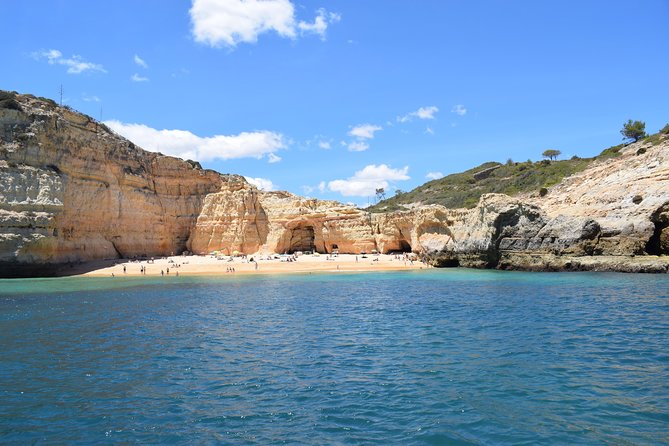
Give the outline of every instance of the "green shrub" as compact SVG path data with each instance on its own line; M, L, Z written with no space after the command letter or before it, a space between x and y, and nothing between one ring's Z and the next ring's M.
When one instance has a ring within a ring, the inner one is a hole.
M620 155L620 150L625 147L625 144L618 144L620 145L613 146L606 149L601 152L597 157L599 158L603 158L616 157Z
M665 125L659 132L660 133L665 135L669 135L669 123Z
M539 195L542 197L546 196L548 192L547 188L543 187L539 189Z
M14 93L0 90L0 108L17 110L21 110L20 104L15 99L16 95Z
M660 133L656 133L658 134L651 135L647 137L643 140L644 143L648 143L654 146L658 144L663 140L663 135Z
M202 167L200 163L196 161L188 159L186 161L193 169L202 170Z

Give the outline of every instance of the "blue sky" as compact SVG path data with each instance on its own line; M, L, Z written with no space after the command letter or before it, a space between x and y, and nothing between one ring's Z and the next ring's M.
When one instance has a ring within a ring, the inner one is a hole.
M147 149L200 160L205 168L247 176L266 188L282 189L303 195L366 205L375 188L410 190L434 177L467 169L486 161L537 160L546 148L559 149L565 155L591 156L621 141L620 128L628 118L643 120L653 133L669 121L669 25L669 0L620 1L402 1L396 0L336 1L260 0L131 1L97 2L74 0L5 0L0 3L1 88L58 99L62 83L65 103L104 122Z

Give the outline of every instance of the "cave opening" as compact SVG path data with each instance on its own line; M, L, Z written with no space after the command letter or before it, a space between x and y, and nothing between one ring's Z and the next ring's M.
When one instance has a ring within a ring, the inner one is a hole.
M654 231L647 243L645 247L646 253L652 255L669 255L669 203L666 203L655 211L651 216L650 220L654 225Z
M669 254L669 244L667 241L667 239L662 237L663 232L669 225L661 223L656 221L654 224L655 225L654 232L650 239L648 241L645 248L646 253L650 255L665 255Z
M291 254L299 251L304 252L311 252L315 251L315 235L313 226L298 226L291 231L291 237L289 245L288 253Z
M400 240L399 243L399 251L403 253L411 253L412 251L411 245L405 240Z

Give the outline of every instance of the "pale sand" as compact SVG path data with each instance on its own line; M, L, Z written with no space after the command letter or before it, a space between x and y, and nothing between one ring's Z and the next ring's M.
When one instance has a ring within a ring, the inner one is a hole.
M308 255L299 256L293 263L277 259L267 260L266 256L261 257L249 255L248 258L258 259L257 264L241 257L236 257L230 262L227 257L221 260L211 256L174 256L162 258L156 258L153 262L147 261L138 261L120 260L85 264L74 268L68 273L88 276L106 277L115 276L141 276L140 266L146 267L146 276L160 276L162 270L166 276L168 267L170 276L175 276L178 271L179 276L195 275L242 274L271 274L325 272L362 272L427 269L429 267L417 260L411 261L396 257L392 255L367 255L366 259L360 255L343 254L333 257ZM234 273L227 272L228 268L234 268ZM124 274L123 270L124 265L127 270Z

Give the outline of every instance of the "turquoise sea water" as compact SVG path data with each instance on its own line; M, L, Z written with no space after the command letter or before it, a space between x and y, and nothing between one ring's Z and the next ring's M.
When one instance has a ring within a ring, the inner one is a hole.
M517 273L455 269L397 273L196 278L77 278L0 281L0 444L500 444L669 444L669 276L578 273Z

